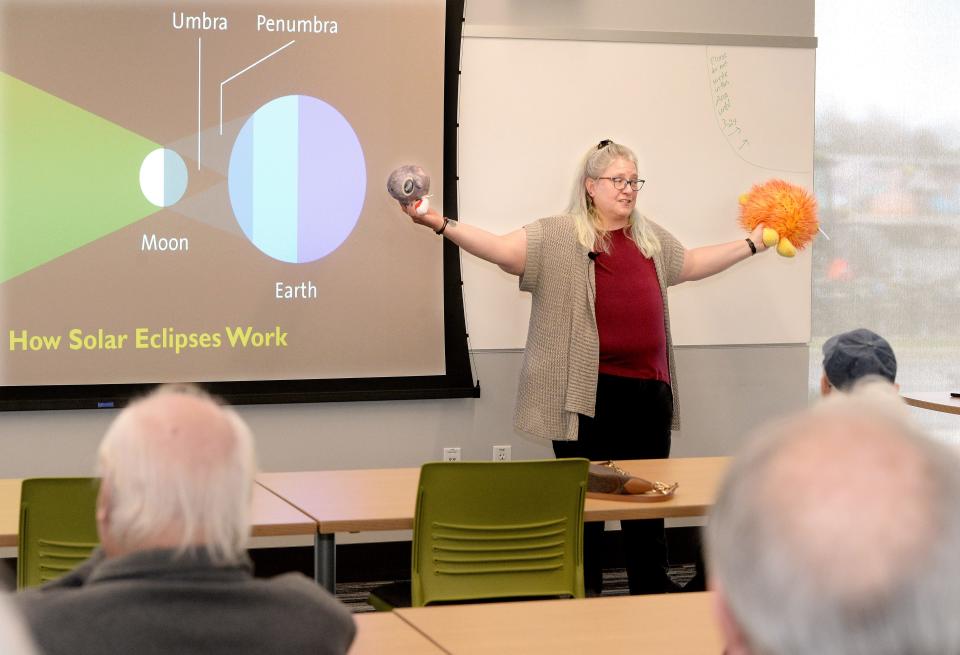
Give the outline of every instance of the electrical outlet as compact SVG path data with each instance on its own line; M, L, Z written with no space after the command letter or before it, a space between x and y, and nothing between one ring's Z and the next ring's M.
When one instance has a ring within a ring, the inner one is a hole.
M498 462L511 461L511 445L493 445L493 461Z
M443 461L448 462L452 462L461 461L461 447L444 447L443 450Z

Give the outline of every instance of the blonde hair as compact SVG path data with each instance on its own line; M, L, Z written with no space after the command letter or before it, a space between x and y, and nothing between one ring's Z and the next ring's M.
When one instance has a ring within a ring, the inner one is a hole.
M146 548L158 537L175 535L179 554L194 546L204 549L214 562L235 563L243 560L250 531L250 505L256 465L251 431L238 415L195 386L164 386L133 403L114 420L100 445L98 467L107 493L110 519L107 528L113 540L129 552Z
M578 240L584 247L590 250L599 249L606 252L609 245L609 236L603 229L591 197L587 193L585 183L588 178L596 179L603 175L604 171L617 159L624 159L639 167L637 157L628 147L611 141L605 145L592 146L581 159L572 192L568 213L574 217ZM634 207L628 223L628 236L638 247L645 257L651 257L660 252L661 246L647 219Z

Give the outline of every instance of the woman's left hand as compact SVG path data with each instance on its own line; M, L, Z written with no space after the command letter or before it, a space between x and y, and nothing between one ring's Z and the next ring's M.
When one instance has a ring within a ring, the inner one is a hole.
M758 253L767 249L767 247L764 243L763 238L763 231L766 225L760 222L752 231L749 236L757 249Z

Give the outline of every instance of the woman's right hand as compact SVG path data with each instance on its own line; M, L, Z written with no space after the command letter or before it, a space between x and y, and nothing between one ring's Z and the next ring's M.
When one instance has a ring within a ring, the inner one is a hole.
M443 216L431 207L427 212L421 215L416 212L416 203L411 203L399 203L402 210L417 224L426 226L435 231L441 228L444 221Z

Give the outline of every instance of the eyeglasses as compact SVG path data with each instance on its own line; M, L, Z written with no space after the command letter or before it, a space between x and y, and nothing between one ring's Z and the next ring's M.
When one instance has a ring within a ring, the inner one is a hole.
M638 192L643 186L646 180L642 179L627 179L619 177L599 177L595 179L603 179L610 180L612 183L615 190L624 190L629 185L633 191Z

